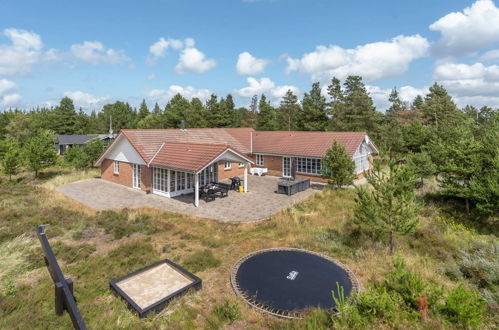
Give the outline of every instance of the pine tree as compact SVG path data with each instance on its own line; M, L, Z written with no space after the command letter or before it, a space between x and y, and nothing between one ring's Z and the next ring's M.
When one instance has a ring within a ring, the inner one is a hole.
M145 101L145 99L143 99L139 108L138 114L137 116L137 120L139 121L143 119L149 115L150 113L150 112Z
M77 115L75 119L74 132L74 134L83 134L94 133L90 131L89 130L89 118L82 108L80 106L80 108Z
M479 165L476 172L472 174L469 184L469 194L475 205L479 213L486 215L495 215L499 214L499 152L499 116L496 112L495 118L491 119L490 127L487 127L480 142L478 153Z
M389 235L389 243L391 255L395 252L396 239L395 235L405 235L414 231L419 223L418 214L420 207L416 200L416 196L414 192L415 182L415 176L408 168L402 165L398 164L396 160L385 159L379 159L375 160L373 169L367 173L367 180L372 189L368 189L362 186L356 188L356 204L354 216L357 221L376 233ZM382 168L382 160L388 163L388 169Z
M58 105L54 110L51 117L52 121L50 128L58 134L75 134L75 127L77 116L73 102L69 97L65 97L61 99L59 106Z
M424 178L432 177L437 171L436 167L431 158L431 157L427 152L423 151L418 153L412 153L408 154L406 161L408 165L418 177L419 175L421 187L424 183Z
M287 91L280 103L280 107L278 109L278 114L279 128L282 130L286 130L290 131L292 130L296 130L297 119L300 109L297 96L291 90L287 90Z
M254 113L256 113L258 109L258 96L255 94L252 98L249 108L250 111Z
M388 116L389 120L395 120L397 114L405 110L405 108L402 101L399 96L399 94L396 88L393 88L389 96L389 101L391 104L390 108L386 110L386 115Z
M164 128L180 128L181 119L186 123L189 123L190 119L186 116L190 113L190 104L188 100L181 95L182 94L177 93L167 104L164 111L163 116L163 121L165 124Z
M430 87L429 92L426 96L423 104L421 108L424 120L428 123L435 125L438 128L445 124L454 125L458 120L460 112L457 108L451 97L443 86L434 83L434 85Z
M9 181L12 181L12 175L16 175L19 171L22 161L21 154L21 150L18 143L12 141L7 143L6 150L0 158L1 163L4 173L9 176Z
M377 133L379 123L381 118L381 114L377 112L360 76L348 76L344 84L344 113L342 117L343 125L347 131L366 131L371 134L371 136Z
M414 99L412 103L411 107L413 110L417 110L421 109L424 103L424 100L422 96L421 95L417 95Z
M186 116L190 119L188 123L189 127L207 127L207 120L208 114L206 109L199 98L192 98L189 110L189 114Z
M257 130L266 130L270 131L277 130L278 127L276 110L267 102L266 96L263 93L260 98L259 107L259 111L257 117L257 122L256 126Z
M428 150L433 162L437 167L438 179L445 195L462 199L466 202L466 210L470 209L469 203L471 196L469 185L472 176L480 170L480 163L479 150L480 146L473 133L473 120L469 119L457 122L453 125L443 125L439 127L438 134L428 143Z
M321 93L320 82L315 82L317 83L313 83L311 91L309 93L305 93L302 104L302 110L299 117L300 122L298 126L301 130L310 131L324 131L328 125L328 121L326 105L326 99Z
M39 171L55 164L56 159L57 155L54 146L54 133L48 130L40 130L27 142L23 149L24 153L24 158L29 169L34 172L35 178L38 177Z
M153 109L152 114L153 116L157 116L161 115L162 112L160 107L159 106L157 102L156 102Z
M328 94L331 99L330 105L331 125L331 129L339 131L345 130L345 107L344 92L341 87L341 81L335 77L333 77L330 84L327 89L328 90Z
M115 132L117 132L122 129L126 129L135 128L136 123L136 114L133 109L129 104L119 101L114 102L116 103L108 104L104 105L102 111L98 113L99 125L99 132L108 132L110 124L110 120L112 119L112 125Z
M346 151L344 146L340 145L335 140L332 147L328 149L322 161L322 169L321 174L328 179L328 183L335 188L341 188L342 186L351 185L356 176L354 174L355 164Z

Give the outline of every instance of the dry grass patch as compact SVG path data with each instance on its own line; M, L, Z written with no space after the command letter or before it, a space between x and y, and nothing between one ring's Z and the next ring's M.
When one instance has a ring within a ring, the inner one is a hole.
M20 185L7 188L0 186L0 197L3 202L0 208L0 257L6 256L5 260L0 260L0 280L17 269L36 269L40 275L29 285L13 282L12 294L0 300L0 328L23 327L66 328L70 326L68 317L56 317L53 312L53 287L43 267L43 261L40 251L30 249L38 244L33 236L35 225L42 223L50 223L48 234L50 240L55 246L66 276L73 278L80 308L89 328L169 329L224 328L270 328L274 329L307 328L307 323L283 321L261 314L235 299L228 278L233 265L239 258L253 251L278 246L296 247L323 253L345 264L355 272L364 288L374 278L379 279L394 266L387 248L382 242L376 242L359 232L351 221L355 194L353 190L338 191L326 189L262 222L254 223L224 223L153 209L142 209L96 212L47 188ZM121 298L114 295L109 288L109 281L164 258L170 259L203 278L203 289L175 300L164 312L141 319L131 312ZM456 285L438 270L444 256L452 255L456 250L456 245L465 237L478 235L437 219L439 213L437 207L429 207L422 215L424 219L417 233L400 240L398 255L404 258L410 270L417 270L424 280L449 288ZM49 186L67 180L53 178ZM24 318L29 313L37 313L33 319ZM42 260L38 265L34 260Z

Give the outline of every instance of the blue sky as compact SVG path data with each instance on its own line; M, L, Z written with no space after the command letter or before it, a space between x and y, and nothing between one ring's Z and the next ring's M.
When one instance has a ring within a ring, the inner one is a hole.
M65 95L72 97L77 105L88 111L100 109L103 104L120 99L137 106L144 97L150 105L157 101L162 107L178 91L188 98L199 97L205 100L211 92L221 96L232 92L238 105L247 106L252 95L264 93L276 104L287 89L292 89L300 95L309 90L313 81L320 81L325 87L333 75L343 79L350 74L362 75L379 110L386 109L388 93L396 85L405 101L409 101L418 94L424 94L434 81L444 84L460 106L467 104L499 106L499 7L493 0L465 1L351 1L299 0L152 1L0 1L0 108L54 105Z

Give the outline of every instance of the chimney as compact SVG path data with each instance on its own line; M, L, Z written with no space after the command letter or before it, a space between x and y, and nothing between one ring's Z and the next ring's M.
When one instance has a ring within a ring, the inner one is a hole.
M182 119L180 123L180 128L183 132L185 129L185 123L183 119Z

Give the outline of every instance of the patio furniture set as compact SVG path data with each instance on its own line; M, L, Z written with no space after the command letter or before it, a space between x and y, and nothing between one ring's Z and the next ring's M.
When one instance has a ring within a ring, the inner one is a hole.
M227 197L230 189L231 190L239 191L239 187L241 186L241 179L238 177L230 178L232 184L228 184L219 182L211 182L199 187L199 193L200 197L204 199L206 202L212 201L216 199L216 197Z
M277 193L289 195L292 195L301 191L303 191L309 188L310 188L310 179L296 178L294 179L283 179L279 180L278 185Z

